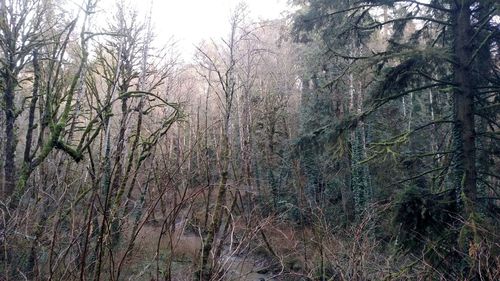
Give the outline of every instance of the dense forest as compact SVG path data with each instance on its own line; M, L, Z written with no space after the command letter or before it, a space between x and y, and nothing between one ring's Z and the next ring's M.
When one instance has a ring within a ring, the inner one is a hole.
M224 38L208 38L196 45L194 57L184 60L175 42L157 42L163 27L151 23L152 6L141 12L128 1L113 1L112 9L101 10L99 0L0 0L0 280L11 280L360 280L500 280L500 3L496 0L292 0L289 12L274 20L254 20L246 3L235 4Z

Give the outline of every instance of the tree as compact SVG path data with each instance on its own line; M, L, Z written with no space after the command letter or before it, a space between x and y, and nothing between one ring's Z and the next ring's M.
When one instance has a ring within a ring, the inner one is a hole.
M43 15L49 7L45 1L36 0L32 1L8 1L4 0L0 2L1 23L0 21L0 45L2 52L1 71L2 81L1 86L3 94L3 111L5 115L5 135L3 171L4 175L3 186L3 198L8 198L14 193L17 182L16 169L16 160L15 155L17 144L17 137L15 127L16 118L22 113L22 108L24 104L20 106L16 105L16 98L19 87L22 80L21 75L23 71L36 55L32 54L39 48L43 46L45 38L44 37L47 27L44 21Z
M208 228L201 252L201 259L200 270L196 273L195 278L202 280L211 280L215 273L216 266L210 266L209 258L212 253L214 261L218 258L223 246L223 240L216 244L215 239L219 230L223 224L224 212L224 207L226 203L226 195L228 188L227 183L230 176L230 170L232 151L232 146L233 128L232 121L235 108L237 90L241 87L238 83L236 71L239 63L241 54L238 52L243 41L250 36L250 32L243 29L245 17L245 6L239 6L232 15L230 23L231 28L229 36L227 41L223 41L222 50L218 45L214 45L216 55L215 57L204 51L199 46L198 50L201 56L202 62L202 67L215 76L215 81L207 80L209 87L213 88L219 101L218 106L221 111L221 123L220 157L218 165L220 172L220 176L217 195L213 213L213 218ZM230 224L230 216L228 216L223 232L222 237L226 236L227 229ZM230 215L238 198L235 194L232 206L228 208ZM213 247L217 244L217 248ZM211 77L210 75L205 78Z
M498 89L498 66L493 61L498 54L498 24L493 18L497 13L495 5L490 1L434 1L427 3L416 1L368 1L356 2L334 1L306 1L296 16L295 25L300 34L315 31L326 45L328 53L349 63L349 68L359 72L361 66L374 74L364 108L338 121L315 130L316 134L331 139L353 130L398 100L403 100L403 110L407 100L414 100L416 96L436 92L451 95L452 113L446 118L406 128L397 136L371 143L371 151L368 160L377 159L388 152L394 154L393 148L409 142L409 137L414 139L427 128L452 124L453 138L452 156L453 178L440 183L452 183L449 190L456 200L458 212L464 219L462 233L470 233L471 243L479 243L481 236L474 226L479 222L479 207L483 201L478 200L476 147L477 139L486 135L477 133L477 118L484 119L493 128L498 126L496 113L487 116L481 113L481 108L497 99L497 94L491 95L493 89ZM445 171L438 177L446 177L449 164L444 163L439 167L433 167L411 177L400 180L399 184L410 181L417 183L437 169ZM370 43L380 30L389 34L386 47L376 48ZM356 54L342 48L342 44L349 44L354 39L365 50ZM443 184L439 190L447 190L448 186ZM478 54L482 54L480 64ZM430 153L446 153L442 151Z
M65 82L61 69L65 63L70 37L76 25L77 19L61 23L56 28L44 15L54 7L48 1L2 1L1 46L5 60L2 60L2 84L5 85L4 92L6 129L3 193L3 215L2 232L5 236L2 243L5 248L4 267L7 274L11 273L12 266L23 252L18 250L15 257L9 243L19 221L19 212L18 205L25 194L29 178L35 169L40 166L54 149L63 151L78 162L82 157L80 151L71 147L64 139L65 127L71 118L72 105L74 101L74 92L87 57L86 49L83 49L81 59L77 61L76 72L68 74ZM31 99L27 121L27 126L21 128L20 132L26 132L26 137L22 167L17 169L15 153L18 139L15 129L15 120L24 113L25 101ZM31 96L23 96L22 87L28 85L27 81L31 80L28 70L31 64L33 72ZM34 245L26 267L28 275L32 275L33 256L36 252ZM92 121L83 136L79 148L85 148L86 135L92 131ZM35 111L38 107L40 114L40 124L35 124ZM35 243L41 234L42 229L39 225L35 232ZM46 218L47 205L41 215L42 226ZM86 15L91 13L92 5L89 1L86 6ZM36 127L38 134L37 143L32 144ZM81 37L82 44L87 39L82 30ZM41 56L50 60L47 64L41 62ZM21 105L15 104L17 98Z

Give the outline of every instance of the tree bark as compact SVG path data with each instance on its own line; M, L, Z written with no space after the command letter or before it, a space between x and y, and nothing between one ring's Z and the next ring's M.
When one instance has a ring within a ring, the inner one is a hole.
M3 99L5 106L5 136L4 155L5 159L4 164L4 175L3 198L7 198L11 196L15 190L16 180L16 173L15 153L16 149L15 120L16 119L15 112L14 96L15 84L14 79L9 72L4 75L5 86Z
M36 107L38 99L39 91L40 67L38 61L38 52L34 50L33 54L33 58L34 78L32 96L29 111L27 131L26 136L26 140L24 154L24 165L28 165L31 161L31 149L33 137L33 131L35 127L35 115Z
M458 1L452 14L453 30L454 41L453 44L453 52L455 61L454 66L454 81L456 85L454 89L453 96L454 125L453 132L455 151L455 185L457 198L461 208L463 203L463 209L466 219L473 213L477 195L476 181L477 175L476 166L476 159L474 109L474 98L475 94L474 83L474 75L471 68L471 61L473 50L471 43L473 34L473 30L471 24L471 1L462 2Z

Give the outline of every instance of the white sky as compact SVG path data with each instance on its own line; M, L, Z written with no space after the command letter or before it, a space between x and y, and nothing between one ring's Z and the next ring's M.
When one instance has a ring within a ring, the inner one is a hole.
M231 12L242 0L130 0L137 8L142 13L147 14L149 11L150 3L153 3L152 17L154 32L156 35L157 43L166 43L172 36L178 43L178 47L183 58L189 60L194 53L194 45L198 44L201 40L212 38L216 39L223 37L229 33L229 20ZM247 5L250 18L255 20L262 19L262 20L279 18L283 12L287 9L287 0L248 0L244 1ZM100 0L101 4L101 12L106 14L109 8L114 6L117 0Z

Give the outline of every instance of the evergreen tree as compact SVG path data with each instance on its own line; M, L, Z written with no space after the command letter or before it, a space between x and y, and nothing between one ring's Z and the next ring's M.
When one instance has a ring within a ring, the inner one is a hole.
M352 186L357 208L364 200L357 162L360 157L358 133L359 128L367 122L380 122L375 120L395 109L398 101L402 109L386 121L394 122L396 116L401 116L404 123L392 123L387 130L374 130L368 156L363 162L367 162L392 157L401 164L390 177L391 184L383 183L387 187L405 184L425 191L428 195L431 178L435 186L429 196L436 199L437 191L448 194L455 203L452 209L462 218L455 222L460 225L460 245L464 251L479 244L483 236L478 229L484 215L480 207L484 202L478 194L478 180L493 188L491 165L477 165L478 143L482 144L481 151L492 149L484 146L484 141L499 144L494 132L498 127L498 111L491 110L499 97L499 66L495 61L498 56L498 21L494 19L499 5L489 1L432 1L428 3L417 1L372 0L355 2L330 0L297 1L301 8L295 16L295 28L298 39L311 38L311 34L317 34L326 47L325 53L336 59L343 59L349 66L344 73L345 81L353 70L357 74L365 72L370 81L362 110L350 114L341 120L334 120L329 124L315 130L314 135L330 140L337 140L344 135L352 134ZM430 112L441 111L440 119L415 118L421 102L430 104ZM441 133L452 130L451 145L441 145L436 148L435 142L447 144L447 133ZM430 133L436 139L432 149L432 139L421 139ZM429 157L445 159L441 161L428 161ZM377 38L386 38L381 43L377 44ZM340 87L335 90L348 92ZM478 168L482 175L478 177ZM469 263L468 268L474 271Z

